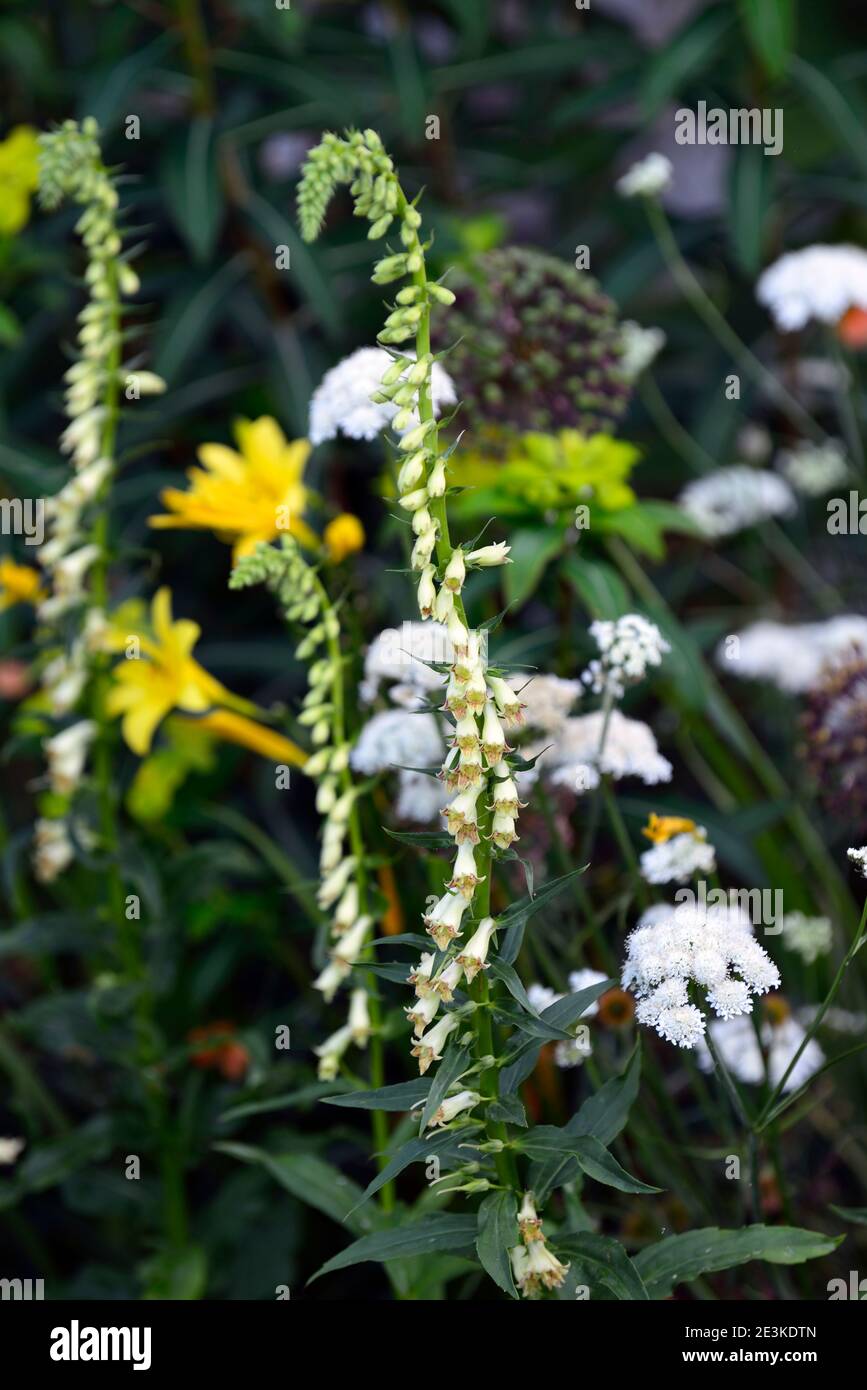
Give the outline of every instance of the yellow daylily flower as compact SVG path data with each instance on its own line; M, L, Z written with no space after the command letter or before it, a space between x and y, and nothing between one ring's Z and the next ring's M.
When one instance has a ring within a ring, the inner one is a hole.
M27 603L35 606L45 596L41 586L41 574L37 569L17 563L8 556L0 557L0 613L19 603Z
M277 421L266 415L254 421L239 420L234 429L240 452L218 443L203 444L197 452L201 466L188 469L189 490L167 488L159 495L169 513L150 517L149 525L162 529L206 529L234 545L234 561L254 550L259 542L270 542L286 530L311 549L319 545L316 535L302 519L308 497L302 474L312 446L305 440L287 441Z
M641 833L655 844L665 843L674 836L684 833L692 833L696 838L705 839L705 834L692 819L673 816L660 816L655 813L650 813L647 826L642 829Z
M38 141L36 129L23 125L14 128L0 144L0 235L14 236L24 227L29 218L31 197L38 187Z
M363 526L358 517L351 513L342 512L327 524L323 533L323 541L332 563L339 563L349 555L362 549L366 538Z
M156 728L171 711L200 717L199 724L217 735L279 761L303 765L307 755L288 740L236 711L253 711L256 707L236 696L212 676L193 658L192 651L201 634L199 625L191 620L173 620L170 589L163 587L155 594L151 608L150 631L134 635L138 640L138 654L120 662L112 671L113 683L106 696L106 711L110 717L122 717L122 735L133 752L142 757L149 752ZM108 628L103 645L109 650L129 649L130 634L124 634L116 624Z

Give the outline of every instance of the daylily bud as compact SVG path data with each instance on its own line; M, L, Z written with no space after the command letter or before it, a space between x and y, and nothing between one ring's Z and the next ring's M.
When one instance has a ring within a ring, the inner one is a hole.
M454 1096L445 1099L428 1123L429 1128L448 1124L464 1111L473 1109L482 1099L480 1093L469 1090L463 1090Z
M457 958L459 963L463 968L467 981L471 983L480 970L484 968L492 936L497 928L497 922L492 917L486 917L479 924L475 932Z

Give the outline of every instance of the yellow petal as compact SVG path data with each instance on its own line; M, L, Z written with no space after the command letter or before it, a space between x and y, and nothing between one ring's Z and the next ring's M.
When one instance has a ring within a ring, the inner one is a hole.
M197 721L199 727L205 729L223 739L247 748L275 762L281 762L301 767L308 761L308 754L279 733L242 716L227 710L216 710Z

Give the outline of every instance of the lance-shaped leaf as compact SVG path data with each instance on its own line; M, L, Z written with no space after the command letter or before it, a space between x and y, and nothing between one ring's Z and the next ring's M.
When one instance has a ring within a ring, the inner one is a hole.
M757 1259L779 1264L793 1265L824 1256L834 1250L845 1237L834 1237L793 1227L769 1227L759 1224L736 1230L705 1228L672 1236L639 1252L634 1261L652 1299L666 1299L678 1284L692 1280L704 1274L730 1268Z
M421 1115L419 1133L423 1135L428 1124L445 1098L449 1087L468 1069L471 1059L470 1049L454 1045L447 1051L439 1064Z
M604 1184L625 1192L640 1194L653 1194L662 1190L648 1185L630 1176L599 1141L589 1136L578 1136L568 1133L565 1129L552 1126L539 1126L517 1142L518 1146L532 1157L541 1158L573 1157L579 1166L587 1175Z
M358 1204L360 1206L413 1162L425 1159L430 1156L436 1156L456 1147L457 1139L454 1131L446 1131L415 1138L406 1142L367 1187L361 1197Z
M619 1301L646 1301L650 1296L635 1265L620 1242L592 1231L555 1236L553 1243L559 1258L572 1260L578 1268L573 1273L573 1283L582 1283L582 1275L586 1273L591 1289L596 1282L605 1288ZM574 1298L574 1289L570 1289L570 1296Z
M323 1098L326 1103L341 1107L389 1111L407 1111L420 1102L426 1100L432 1084L431 1080L426 1078L418 1078L412 1080L371 1090L361 1090Z
M478 1234L476 1240L476 1249L482 1266L498 1286L513 1298L518 1298L512 1274L509 1250L519 1242L519 1232L517 1222L517 1200L513 1191L493 1192L482 1202L478 1212Z
M623 1129L630 1109L638 1093L641 1060L639 1047L637 1046L622 1076L609 1080L593 1096L589 1097L563 1128L570 1136L591 1135L607 1146ZM554 1188L572 1180L578 1170L577 1159L570 1155L556 1154L534 1162L531 1167L530 1185L542 1204Z
M471 1214L446 1214L429 1215L416 1222L388 1230L381 1230L361 1238L325 1263L312 1278L309 1283L327 1273L367 1261L383 1262L408 1256L428 1254L435 1251L450 1250L471 1255L477 1228L477 1217Z

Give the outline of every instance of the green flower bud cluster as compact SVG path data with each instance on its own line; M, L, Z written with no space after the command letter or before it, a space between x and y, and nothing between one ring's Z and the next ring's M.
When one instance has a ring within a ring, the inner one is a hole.
M392 160L387 154L377 133L369 128L363 132L349 131L343 139L328 131L318 146L311 151L305 164L298 192L297 205L302 236L305 241L314 241L320 230L330 201L338 185L348 184L355 203L355 215L367 217L371 224L368 234L371 240L385 235L398 210L401 195Z

